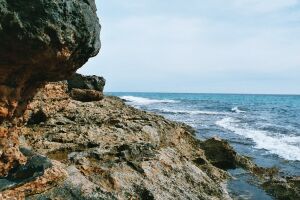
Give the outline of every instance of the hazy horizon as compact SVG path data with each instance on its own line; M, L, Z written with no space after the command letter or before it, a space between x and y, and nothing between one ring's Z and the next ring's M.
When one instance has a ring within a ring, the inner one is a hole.
M206 2L201 2L194 0L187 2L176 0L169 2L155 0L151 1L141 0L129 0L125 2L120 0L101 1L97 0L98 13L102 27L101 35L102 47L100 54L88 62L79 72L104 76L107 81L105 92L153 92L186 93L275 94L300 94L300 58L298 54L300 50L300 0L294 0L213 0Z
M143 93L148 94L201 94L218 95L256 95L277 96L300 96L300 94L279 93L234 93L226 92L228 93L216 92L177 92L159 91L148 92L138 91L105 91L104 93L108 94L109 93L128 93L139 94Z

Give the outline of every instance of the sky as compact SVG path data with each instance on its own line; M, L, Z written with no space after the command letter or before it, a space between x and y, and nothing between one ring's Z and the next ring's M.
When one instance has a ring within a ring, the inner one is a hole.
M88 75L93 74L103 76L107 79L106 92L184 92L209 93L300 94L300 0L191 0L187 1L181 0L96 0L100 22L102 26L101 35L102 47L100 53L89 61L79 72Z

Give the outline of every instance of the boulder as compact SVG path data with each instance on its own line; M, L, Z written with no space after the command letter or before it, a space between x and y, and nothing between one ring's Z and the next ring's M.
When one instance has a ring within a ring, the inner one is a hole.
M86 76L76 73L71 78L67 80L68 84L68 88L70 95L70 97L76 100L84 102L98 101L103 99L103 91L105 84L105 80L103 77L95 76L96 75L90 76Z
M99 37L100 27L96 13L96 6L93 0L78 1L68 0L32 0L26 1L18 0L14 1L6 0L0 0L0 71L0 116L2 119L8 117L13 117L20 108L17 103L22 100L26 105L26 100L31 98L35 92L36 88L46 81L54 81L66 79L70 76L79 68L91 57L98 54L100 47L100 41Z
M22 123L21 118L28 104L39 88L47 81L55 81L67 79L79 68L87 62L89 58L97 55L100 49L100 41L99 37L100 27L98 18L96 14L95 0L84 0L80 1L68 0L29 0L25 1L21 0L0 0L0 79L0 124L2 127L0 131L0 176L5 176L11 168L18 164L25 164L26 160L19 151L18 132L16 125Z
M103 93L95 90L81 89L72 89L70 95L70 97L76 100L84 102L98 101L103 99Z
M263 168L259 167L248 157L237 154L235 150L233 148L228 142L228 141L217 138L211 138L203 142L201 142L201 148L205 151L205 155L208 160L215 166L221 169L234 169L238 167L240 167L250 171L255 174L261 176L270 176L270 174L276 173L273 168Z
M72 76L72 77L68 79L68 88L70 92L73 88L80 89L84 89L95 90L101 92L103 92L106 80L102 77L96 76L95 75L91 76L85 76L77 73Z

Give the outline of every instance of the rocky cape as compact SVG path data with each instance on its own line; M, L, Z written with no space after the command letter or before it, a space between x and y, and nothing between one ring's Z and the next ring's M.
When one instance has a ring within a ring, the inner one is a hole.
M21 169L16 170L6 182L0 181L0 197L36 200L45 199L157 199L231 199L227 192L225 183L231 176L224 170L239 167L245 168L262 179L261 184L265 184L267 190L278 199L297 199L299 195L299 180L294 178L289 180L276 177L277 171L273 169L264 169L257 166L249 159L237 154L226 141L215 138L204 141L200 141L196 139L192 128L184 124L170 121L160 116L130 107L117 97L105 97L101 100L87 102L72 99L72 90L76 89L84 92L86 87L76 88L69 87L67 82L49 83L41 90L37 94L29 105L23 117L27 124L19 128L23 134L20 140L22 152L32 152L32 157L39 156L32 162L43 163L42 171L33 164L28 164L26 173L31 172L31 177L25 176ZM98 83L105 83L98 78ZM51 167L46 165L50 163Z
M120 98L103 96L103 89L105 82L104 78L92 76L85 77L74 72L100 51L100 41L99 37L100 27L94 0L75 1L71 0L18 0L12 1L0 0L0 162L0 199L19 200L70 199L151 199L230 199L224 183L229 177L226 169L238 167L245 168L261 178L261 185L278 199L299 199L299 178L279 178L274 169L264 169L257 166L248 158L238 155L226 141L215 138L205 141L200 141L195 138L193 129L185 124L170 121L162 117L127 106ZM45 84L49 81L60 81L65 79L69 81Z

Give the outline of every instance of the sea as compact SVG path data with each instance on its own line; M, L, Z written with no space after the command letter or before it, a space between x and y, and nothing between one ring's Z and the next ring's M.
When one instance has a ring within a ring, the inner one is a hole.
M225 94L163 93L115 93L108 93L108 95L117 96L125 100L127 104L143 110L156 113L174 121L183 122L193 127L196 131L197 136L201 141L213 137L217 137L228 140L238 153L251 157L255 163L263 167L278 167L283 176L300 176L300 95L281 95ZM231 195L235 199L273 199L257 185L254 177L247 172L241 169L229 170L234 178L228 183L228 189Z

